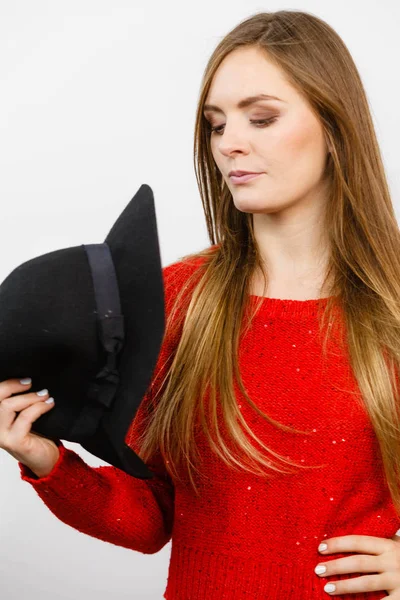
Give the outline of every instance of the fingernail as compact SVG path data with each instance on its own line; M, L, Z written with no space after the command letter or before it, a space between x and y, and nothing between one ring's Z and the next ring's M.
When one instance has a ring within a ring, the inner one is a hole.
M324 591L328 592L333 592L337 589L336 588L335 584L329 583L324 586Z
M315 573L319 575L325 573L327 569L326 566L322 565L317 565L315 568Z
M52 397L48 398L48 399L44 401L44 403L48 403L49 404L54 403L54 399L55 398Z
M325 551L327 548L328 547L326 543L321 543L318 547L318 551Z
M30 378L24 378L19 380L22 385L27 385L31 383L32 381L32 379Z
M48 389L44 389L38 392L37 393L38 396L46 396L48 393Z

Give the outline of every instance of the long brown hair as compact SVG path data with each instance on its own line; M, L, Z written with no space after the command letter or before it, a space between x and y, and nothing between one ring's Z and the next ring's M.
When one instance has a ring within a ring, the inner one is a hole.
M180 332L165 373L140 442L140 455L144 461L158 451L164 460L170 476L179 479L178 466L184 457L193 489L197 490L192 474L200 457L196 443L196 427L198 423L212 450L229 466L265 476L272 470L286 472L279 463L306 468L274 453L251 432L238 407L233 385L235 376L245 398L261 416L283 430L295 431L277 422L261 411L246 393L239 373L237 356L239 339L244 324L249 325L262 302L262 297L247 321L244 317L252 277L257 269L267 282L267 273L254 235L252 214L238 211L215 163L210 148L210 127L203 115L203 107L213 76L224 58L237 47L252 46L263 50L267 59L280 66L292 84L304 94L320 119L331 148L326 170L329 193L324 226L329 236L330 254L325 282L330 281L326 311L318 312L321 335L325 329L324 352L331 329L324 325L335 320L334 300L340 300L351 366L379 444L390 492L396 509L400 516L400 419L398 413L397 375L400 357L400 247L399 232L367 99L359 73L347 48L336 32L318 17L303 11L281 11L255 14L239 24L220 41L209 59L202 81L195 124L194 155L195 170L212 247L180 259L197 265L181 292L177 293L167 321L167 330ZM246 460L232 453L221 433L221 423ZM258 451L243 432L241 427L277 461L271 460ZM206 389L209 394L210 426L205 418L204 398ZM218 408L222 410L223 422L217 423Z

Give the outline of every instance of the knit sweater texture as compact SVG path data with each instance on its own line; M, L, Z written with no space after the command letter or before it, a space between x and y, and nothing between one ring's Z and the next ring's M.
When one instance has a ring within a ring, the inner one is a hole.
M328 346L328 359L323 361L321 340L317 334L317 305L327 299L295 300L263 298L261 308L248 331L239 339L239 366L245 388L253 401L264 412L286 426L308 432L304 434L281 430L256 413L235 384L237 402L248 425L267 447L301 465L319 468L296 469L290 474L273 471L268 478L229 468L212 450L201 432L198 442L202 457L201 470L208 478L196 480L201 496L196 496L187 479L172 481L159 454L147 463L155 474L154 480L139 480L112 466L91 467L76 453L58 441L60 456L50 475L39 478L22 463L18 463L22 480L30 484L51 512L61 521L86 535L145 554L157 554L167 543L172 542L167 583L163 598L170 600L250 600L325 599L330 596L323 588L328 583L365 575L357 573L320 577L314 571L316 564L345 557L347 553L334 553L324 556L318 552L318 545L329 538L355 534L391 538L400 527L384 475L378 444L350 366L344 337L334 334ZM141 430L144 407L154 394L159 374L168 354L179 341L165 335L152 381L124 439L136 450L135 440ZM166 314L176 293L194 267L183 260L163 268ZM389 595L385 591L339 595L344 600L379 600ZM249 296L249 306L259 300L259 296ZM131 598L138 598L133 588Z

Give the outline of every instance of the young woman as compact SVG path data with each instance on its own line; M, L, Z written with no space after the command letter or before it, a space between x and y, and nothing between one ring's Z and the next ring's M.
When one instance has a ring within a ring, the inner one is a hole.
M133 422L126 440L157 474L153 480L138 480L111 466L92 468L60 442L45 470L32 470L20 460L21 475L60 520L90 536L143 553L155 553L173 540L166 600L324 598L327 594L375 600L400 593L399 493L400 447L397 377L400 355L400 237L362 79L344 43L332 28L315 16L297 10L255 14L238 25L219 42L206 67L200 92L195 130L195 166L211 244L205 251L187 256L163 269L166 296L167 328L152 384ZM0 383L0 399L22 391L24 386L12 381ZM22 397L33 405L33 393L7 399L9 415Z

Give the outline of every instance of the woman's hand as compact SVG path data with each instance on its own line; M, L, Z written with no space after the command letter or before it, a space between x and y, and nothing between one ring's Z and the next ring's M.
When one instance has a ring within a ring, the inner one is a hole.
M346 580L330 581L323 589L332 596L346 594L379 591L385 591L394 599L400 599L400 529L391 539L360 535L350 535L333 538L323 541L327 546L326 550L319 550L322 555L336 552L340 553L357 552L362 554L345 557L339 559L319 562L316 568L322 566L326 566L326 571L320 574L321 578L337 574L358 573L375 573L371 575L367 575Z
M32 384L24 385L16 378L0 382L0 448L6 450L9 454L29 468L39 477L49 474L59 458L59 450L55 442L42 436L31 432L32 423L41 415L51 410L55 403L47 404L43 402L49 398L48 393L39 397L36 393L20 393L31 388Z

